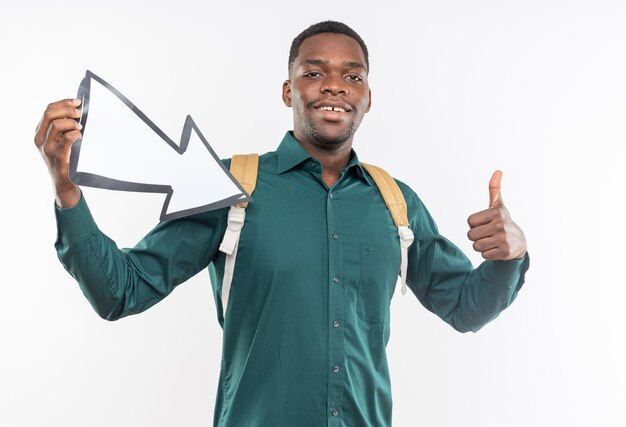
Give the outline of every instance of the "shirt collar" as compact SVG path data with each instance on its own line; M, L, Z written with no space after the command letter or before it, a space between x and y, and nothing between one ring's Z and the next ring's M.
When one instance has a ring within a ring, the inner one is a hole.
M310 155L295 138L292 131L287 131L276 152L277 156L278 174L281 174L299 165L305 161L310 159L317 160L310 156ZM371 180L360 163L357 155L355 151L351 150L350 160L345 170L355 167L357 173L355 173L369 185L373 185Z

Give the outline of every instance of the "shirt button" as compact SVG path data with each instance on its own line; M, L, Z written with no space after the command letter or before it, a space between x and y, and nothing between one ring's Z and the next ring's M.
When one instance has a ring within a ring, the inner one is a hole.
M335 320L332 324L334 328L338 328L340 325L339 321Z
M335 366L334 365L333 370L334 373L338 373L340 370L339 366Z
M332 236L333 239L336 240L338 239L338 235L337 233L333 233Z
M316 168L317 167L317 163L316 162L312 162L311 165L311 167Z
M334 417L336 417L338 414L339 413L337 409L333 409L331 412L331 415Z
M334 193L332 192L329 193L329 198L332 199L334 198Z
M334 276L332 280L335 284L339 283L339 278L335 276L335 278Z

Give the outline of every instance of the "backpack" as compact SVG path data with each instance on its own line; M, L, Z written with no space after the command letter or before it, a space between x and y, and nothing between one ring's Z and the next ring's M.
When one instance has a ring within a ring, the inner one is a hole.
M387 172L380 168L369 164L361 163L374 181L380 192L398 230L400 243L401 259L400 273L402 285L401 289L402 295L406 294L406 281L408 262L408 250L414 239L414 235L409 226L406 202L402 193L396 182ZM233 276L240 235L245 221L245 210L248 205L248 201L231 206L228 215L227 228L220 246L219 250L226 254L222 287L222 308L225 316ZM230 172L239 182L248 194L251 196L256 186L258 172L259 158L258 154L249 154L247 155L234 155L231 161Z

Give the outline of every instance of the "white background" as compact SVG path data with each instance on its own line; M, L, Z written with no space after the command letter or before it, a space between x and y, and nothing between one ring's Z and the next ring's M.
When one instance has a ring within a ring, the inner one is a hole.
M382 166L413 187L429 207L442 232L480 263L466 236L466 216L487 206L487 182L495 167L505 171L502 193L510 212L527 234L532 261L526 284L514 305L477 334L458 334L422 307L413 296L396 294L392 303L392 337L388 347L394 397L394 426L626 426L626 378L624 338L624 195L626 148L626 3L619 1L536 1L294 2L212 4L187 1L36 2L4 0L0 6L0 89L2 213L0 297L0 426L206 426L212 423L222 341L206 272L202 272L146 313L111 323L98 318L55 256L53 202L47 171L32 141L36 124L49 101L74 96L85 69L90 68L119 89L176 140L186 114L191 114L219 155L273 150L291 124L291 114L279 98L291 39L311 23L330 18L345 21L360 33L370 48L373 106L357 135L354 146L362 159ZM84 189L99 226L122 246L132 245L156 223L163 197Z

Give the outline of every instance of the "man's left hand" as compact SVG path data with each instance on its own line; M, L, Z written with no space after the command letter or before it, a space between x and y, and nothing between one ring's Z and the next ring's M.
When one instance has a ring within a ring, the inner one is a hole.
M467 236L473 242L473 248L488 260L504 260L521 259L526 254L527 246L524 234L520 227L513 222L508 211L502 201L500 189L502 176L502 172L498 170L494 172L489 183L489 192L490 198L489 209L471 215L468 219L470 229Z

